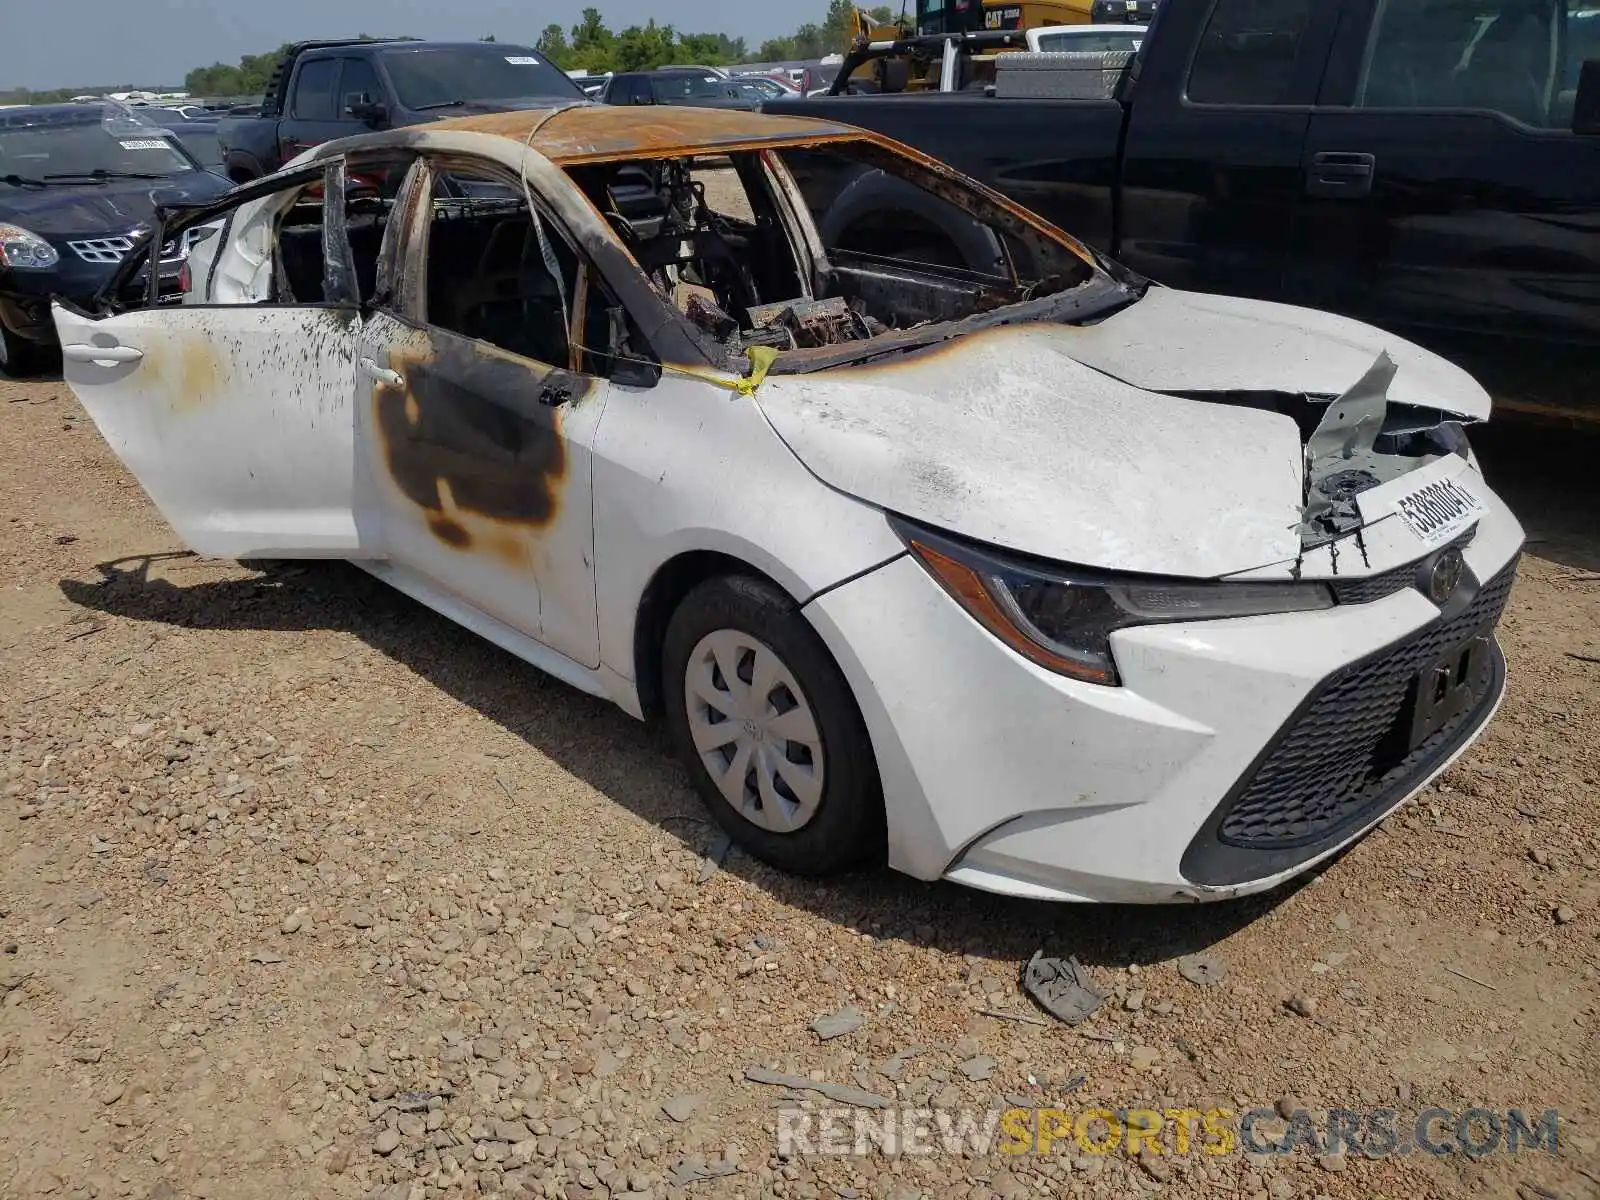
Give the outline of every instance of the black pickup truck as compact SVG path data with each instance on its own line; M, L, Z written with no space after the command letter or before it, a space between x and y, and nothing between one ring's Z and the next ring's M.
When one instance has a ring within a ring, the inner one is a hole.
M532 49L500 43L459 43L369 39L299 43L289 47L270 79L259 115L222 121L217 133L227 176L237 184L268 174L304 150L336 138L472 113L540 107L556 101L584 101L586 96L564 73Z
M1288 302L1350 315L1424 344L1471 369L1505 409L1600 422L1600 0L1164 0L1141 48L1103 99L1007 98L1007 88L768 102L762 110L846 121L898 139L992 186L1144 275L1172 286ZM826 237L838 245L886 246L897 229L952 224L932 213L897 213L894 191L869 176L806 188ZM952 225L948 241L973 268L983 268L987 250Z

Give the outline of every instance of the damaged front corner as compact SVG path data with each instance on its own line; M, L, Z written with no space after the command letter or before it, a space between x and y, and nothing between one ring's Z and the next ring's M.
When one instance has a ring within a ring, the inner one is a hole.
M1421 460L1397 460L1395 455L1381 454L1375 447L1389 411L1389 391L1399 367L1385 350L1359 380L1329 405L1326 412L1306 444L1305 502L1300 530L1302 548L1309 549L1359 529L1363 521L1355 497L1417 465Z

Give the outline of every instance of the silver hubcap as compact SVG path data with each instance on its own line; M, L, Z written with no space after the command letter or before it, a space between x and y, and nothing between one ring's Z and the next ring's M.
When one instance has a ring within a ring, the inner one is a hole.
M744 818L761 828L778 833L796 832L814 819L822 796L825 768L821 738L812 708L794 676L771 648L739 630L720 630L703 637L689 658L684 685L690 732L704 764L724 797Z

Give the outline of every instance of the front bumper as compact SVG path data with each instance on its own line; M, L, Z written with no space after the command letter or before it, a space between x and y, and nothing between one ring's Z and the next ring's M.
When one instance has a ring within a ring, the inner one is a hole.
M1113 635L1123 687L1098 687L1055 675L1021 659L971 619L914 561L905 557L823 596L805 609L842 666L866 718L885 789L891 865L921 879L945 878L987 890L1042 899L1145 903L1222 899L1274 887L1356 840L1440 773L1474 741L1496 709L1504 687L1503 662L1496 647L1474 656L1472 703L1417 744L1392 745L1418 674L1500 617L1524 534L1502 502L1483 489L1488 509L1463 553L1473 580L1442 611L1412 587L1319 612L1135 628Z
M61 297L80 306L90 303L115 268L111 265L86 263L78 259L62 242L51 239L61 256L60 264L52 269L36 271L0 270L0 321L15 335L40 344L53 345L56 340L50 309L52 297Z
M54 345L57 339L50 308L53 299L60 299L84 309L92 309L102 289L118 268L119 262L88 262L74 252L63 238L51 239L60 256L59 264L53 269L37 271L0 270L0 322L17 336L44 345ZM159 299L168 304L181 296L179 277L186 255L174 255L162 258L159 266ZM134 281L142 296L146 277L142 270ZM128 240L119 234L115 240Z
M30 295L0 291L0 325L16 336L31 342L50 344L55 336L51 320L49 299Z

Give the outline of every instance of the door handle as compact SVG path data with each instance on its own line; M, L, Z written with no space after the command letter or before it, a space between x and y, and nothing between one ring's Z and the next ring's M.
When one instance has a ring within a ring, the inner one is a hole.
M1308 196L1334 198L1370 195L1375 171L1375 157L1368 152L1329 152L1314 153L1306 182L1306 192Z
M371 358L361 357L358 364L362 373L382 387L399 391L405 387L405 380L399 373L381 366Z
M69 361L91 363L98 365L114 365L135 362L143 358L143 352L137 348L119 345L101 346L79 343L62 346L63 357Z

